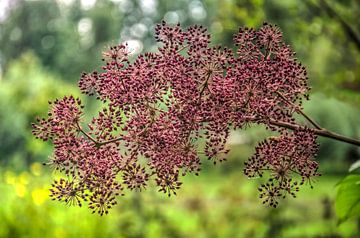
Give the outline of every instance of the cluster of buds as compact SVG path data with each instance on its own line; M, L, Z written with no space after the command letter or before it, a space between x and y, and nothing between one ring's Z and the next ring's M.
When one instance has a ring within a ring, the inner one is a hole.
M318 175L316 162L312 160L317 150L316 138L312 130L304 127L292 132L274 122L295 124L293 114L301 108L302 99L307 98L309 90L305 68L294 58L294 52L282 42L282 34L277 27L266 23L259 29L241 28L234 38L237 51L218 46L210 46L210 34L202 26L192 26L184 31L179 25L171 26L163 22L155 28L156 39L161 45L157 53L146 53L138 56L133 62L128 61L129 51L126 45L113 46L103 53L104 66L100 72L83 73L78 85L82 92L103 102L103 109L84 127L83 108L79 99L70 96L52 102L48 118L40 119L33 126L33 133L38 139L51 140L54 145L54 152L48 164L66 175L67 180L63 179L54 182L51 192L53 199L80 206L86 200L93 211L103 215L116 203L116 197L123 194L123 189L142 190L153 181L160 191L170 195L175 194L181 185L180 178L188 173L198 174L201 168L200 159L203 155L215 163L224 161L229 150L226 146L230 130L243 128L253 124L261 124L280 135L259 144L253 157L246 162L245 173L248 177L261 176L267 171L271 179L259 188L261 198L270 205L277 206L277 197L283 197L287 194L294 196L300 185Z

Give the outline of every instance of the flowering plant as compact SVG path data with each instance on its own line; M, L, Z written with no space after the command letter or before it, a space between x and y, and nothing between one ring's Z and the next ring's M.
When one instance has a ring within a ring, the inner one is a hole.
M155 181L161 192L174 195L181 185L179 177L188 173L198 174L201 168L200 154L203 154L214 163L224 161L228 152L226 145L230 130L239 129L256 124L262 124L269 130L277 132L279 136L269 138L259 144L254 155L245 163L244 173L249 177L268 175L270 179L259 187L260 196L266 204L276 207L279 199L289 195L294 197L300 186L311 182L314 177L319 176L318 163L313 160L318 150L316 139L319 135L359 145L359 141L341 136L322 128L302 111L302 100L308 99L309 87L305 68L294 57L295 53L282 40L282 34L278 27L266 23L259 29L241 28L234 38L236 52L220 46L210 46L210 34L202 26L191 26L185 32L179 25L171 26L163 22L155 28L155 40L162 43L157 53L144 53L131 63L128 59L129 51L126 44L113 46L103 53L104 65L101 72L83 73L78 85L82 92L103 102L103 107L85 128L83 118L83 107L80 99L69 96L51 102L48 118L40 119L33 126L33 134L44 141L51 140L54 145L54 152L47 164L65 173L68 177L54 182L51 191L52 198L70 204L81 206L83 201L88 201L89 208L103 216L116 202L116 197L123 194L123 188L141 190L147 187L149 180ZM294 113L302 115L308 121L308 125L301 125L294 120ZM205 139L205 145L198 142Z

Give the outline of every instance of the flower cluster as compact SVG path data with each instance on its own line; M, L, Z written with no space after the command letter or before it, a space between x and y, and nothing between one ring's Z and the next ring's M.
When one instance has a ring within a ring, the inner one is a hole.
M278 137L273 137L262 142L256 147L256 152L245 164L246 166L243 173L249 177L262 177L265 171L270 173L270 180L259 188L260 194L260 198L264 198L264 203L269 203L269 205L276 207L278 203L277 198L281 197L285 198L288 194L295 197L295 192L299 190L299 186L308 182L312 188L311 182L313 178L320 175L318 172L318 164L311 159L317 154L318 146L315 141L317 137L308 129L300 129L290 133L284 133Z
M181 187L180 177L188 173L198 174L201 168L200 153L215 163L225 160L228 149L226 145L230 130L239 129L252 124L264 124L268 129L279 133L279 137L269 139L259 145L254 156L246 163L245 174L251 177L263 175L264 171L270 171L271 180L259 188L262 198L271 205L276 206L278 196L294 195L300 185L318 175L316 162L312 160L317 148L313 131L304 127L293 132L273 122L295 124L293 114L301 108L301 100L306 98L309 90L305 68L295 59L290 47L282 43L282 34L277 27L266 23L258 30L246 28L241 28L234 38L237 51L218 46L210 46L210 34L202 26L192 26L183 31L179 25L171 26L163 22L155 28L156 39L161 45L157 53L144 53L130 63L127 45L112 46L102 54L105 65L100 72L83 73L78 85L82 92L103 102L103 109L84 127L83 108L79 99L70 96L53 102L48 117L33 124L33 134L38 138L52 141L55 148L49 164L67 175L68 180L56 181L51 189L52 197L68 204L81 205L81 201L89 201L89 207L103 216L116 202L116 197L122 194L123 188L142 190L153 180L160 190L170 196Z

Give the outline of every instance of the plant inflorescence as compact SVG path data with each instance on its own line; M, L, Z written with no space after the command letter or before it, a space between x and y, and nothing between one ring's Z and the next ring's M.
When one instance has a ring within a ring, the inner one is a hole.
M156 53L146 53L138 56L133 62L129 62L129 50L126 44L112 46L103 53L104 66L100 72L83 73L78 85L82 92L103 102L103 107L86 126L83 117L84 109L80 100L70 96L51 102L48 118L40 119L33 126L33 134L44 141L51 140L54 145L54 152L48 163L55 169L63 172L67 177L54 182L51 191L52 198L70 204L81 205L84 200L93 211L103 215L116 203L116 197L122 195L124 189L143 190L152 180L167 195L175 194L181 185L180 177L188 173L198 174L201 168L200 157L204 156L215 163L225 160L228 149L226 145L230 130L239 129L256 124L261 124L278 135L259 143L254 154L245 164L244 173L249 177L262 177L265 172L270 179L258 188L263 202L276 207L280 198L296 195L300 185L311 182L314 177L319 176L317 163L313 159L318 149L316 141L317 134L342 140L339 136L323 129L301 111L303 99L308 99L309 87L305 68L294 57L295 53L282 40L282 34L278 27L265 23L258 30L242 27L234 37L235 51L221 46L210 46L210 34L202 26L192 26L184 31L179 25L171 26L163 22L155 27L155 38L161 45ZM303 115L309 123L305 126L298 124L294 118L295 112Z

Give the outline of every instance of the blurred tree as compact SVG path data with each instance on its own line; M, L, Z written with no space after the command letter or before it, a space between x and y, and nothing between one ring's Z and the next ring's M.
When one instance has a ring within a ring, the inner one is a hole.
M0 24L0 45L4 45L0 50L0 61L1 67L5 72L10 59L16 58L28 49L32 49L40 59L42 64L59 74L65 79L74 80L78 78L81 72L95 68L99 65L100 61L98 54L104 46L119 41L128 41L130 48L135 48L135 53L139 53L143 49L147 49L156 46L153 37L155 25L164 19L173 24L180 22L184 27L196 23L209 27L215 15L217 5L213 4L214 0L182 0L178 1L156 0L120 0L86 1L75 0L71 1L51 1L41 0L37 1L13 0L8 15ZM215 24L212 28L216 30L219 26Z
M1 32L0 37L0 45L5 46L0 49L1 63L1 67L6 70L10 60L18 57L25 51L31 49L39 56L41 63L67 80L77 80L83 70L89 70L99 65L100 60L97 53L110 41L118 38L121 25L121 12L116 8L114 3L110 1L97 1L93 7L81 4L80 0L72 1L68 6L60 1L36 1L14 0L9 14L0 25Z

